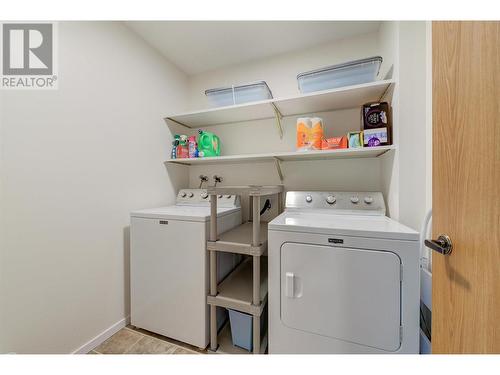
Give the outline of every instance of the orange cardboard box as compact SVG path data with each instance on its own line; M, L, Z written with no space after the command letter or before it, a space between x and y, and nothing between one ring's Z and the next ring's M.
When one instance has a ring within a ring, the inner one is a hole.
M341 137L334 137L322 140L322 145L321 149L323 150L336 149L343 148L347 148L348 143L347 141L347 137L343 136Z

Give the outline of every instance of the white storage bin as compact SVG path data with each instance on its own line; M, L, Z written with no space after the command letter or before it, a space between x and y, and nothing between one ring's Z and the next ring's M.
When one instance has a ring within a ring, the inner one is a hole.
M260 81L258 82L235 86L205 90L205 94L209 99L212 105L219 107L220 106L227 106L265 100L272 99L272 94L268 86L265 81Z
M382 57L378 56L344 63L307 72L301 73L297 76L299 89L301 93L306 93L365 83L375 81L379 71L380 66L382 62Z
M246 314L229 308L229 314L231 327L232 341L234 345L252 352L253 346L253 331L252 329L253 319L252 315Z
M230 321L232 338L233 345L240 347L249 351L253 351L253 316L245 313L230 309L228 309ZM265 306L264 310L261 317L260 322L261 337L264 332L267 321L267 306Z

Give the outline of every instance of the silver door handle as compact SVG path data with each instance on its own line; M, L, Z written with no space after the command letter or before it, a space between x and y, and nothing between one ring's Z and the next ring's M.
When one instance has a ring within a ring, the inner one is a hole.
M453 247L452 242L449 236L442 234L438 236L437 240L425 240L425 245L435 251L441 254L445 255L449 255L452 253Z

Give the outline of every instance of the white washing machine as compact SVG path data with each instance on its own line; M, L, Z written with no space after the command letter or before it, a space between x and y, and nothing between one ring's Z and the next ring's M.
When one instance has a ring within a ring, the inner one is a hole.
M131 324L138 327L202 348L207 347L209 340L209 307L206 302L209 287L208 256L206 247L209 231L210 210L209 199L205 189L182 189L177 195L176 204L171 206L137 211L131 213L131 251L130 258L131 280ZM242 224L240 201L238 196L225 195L218 197L218 227L219 234ZM222 280L238 263L241 256L222 252L218 257L218 279ZM225 311L220 309L218 317L219 325L223 325Z
M419 353L419 236L417 232L385 216L385 203L381 192L287 192L285 211L269 223L268 249L269 263L269 353Z

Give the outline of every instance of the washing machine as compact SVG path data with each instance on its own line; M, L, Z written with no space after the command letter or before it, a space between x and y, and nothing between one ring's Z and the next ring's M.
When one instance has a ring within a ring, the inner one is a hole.
M205 300L209 290L209 265L206 247L209 231L210 209L209 198L206 189L181 189L177 195L175 205L131 212L130 280L131 286L131 325L151 331L200 348L205 348L209 341L209 308ZM232 195L218 195L217 227L220 234L243 223L239 197ZM218 280L220 281L236 267L242 256L222 252L218 256ZM219 326L223 325L227 312L222 309L218 311Z
M295 192L286 193L285 211L268 224L269 287L269 353L330 353L334 354L355 353L419 353L419 236L417 232L386 216L385 203L381 192Z

